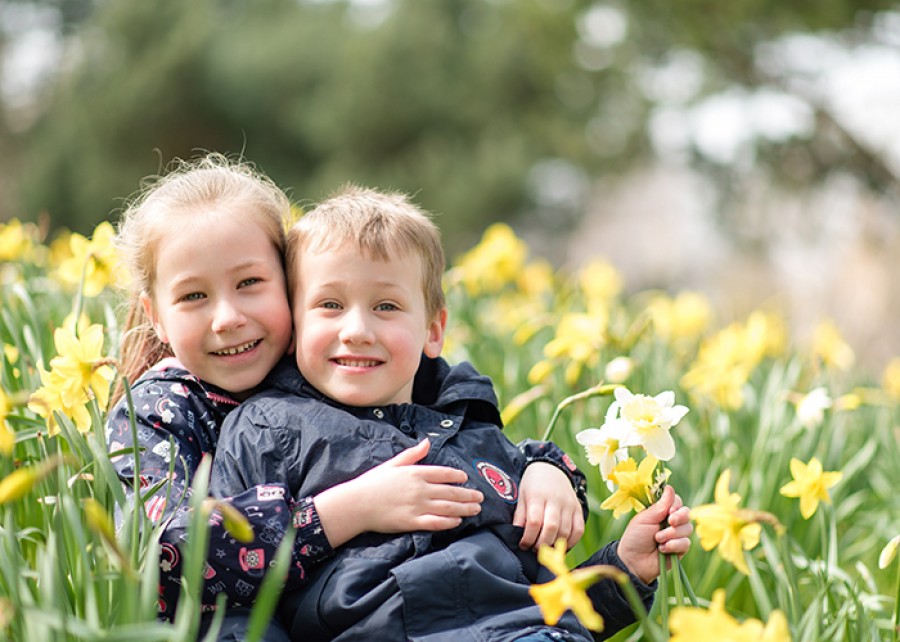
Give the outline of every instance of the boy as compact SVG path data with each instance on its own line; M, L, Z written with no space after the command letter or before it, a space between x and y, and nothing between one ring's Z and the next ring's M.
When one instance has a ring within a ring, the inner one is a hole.
M440 282L445 268L439 233L429 218L402 196L351 187L305 215L290 231L286 256L295 332L297 370L283 363L267 378L267 389L244 403L225 421L210 482L213 493L232 496L259 482L284 482L295 497L315 496L318 516L330 524L326 536L336 550L333 557L309 575L304 586L282 599L281 615L295 640L352 639L513 640L539 632L549 639L590 640L590 633L569 613L551 630L528 594L529 584L551 579L532 551L520 551L521 529L513 525L526 458L502 433L492 383L465 363L451 367L440 359L447 314ZM480 490L484 497L479 514L460 518L454 529L386 534L358 527L410 499L405 492L367 506L329 501L329 489L345 481L370 474L374 466L407 449L424 463L455 468L468 474L464 487ZM657 540L664 552L685 553L691 528L686 512L669 492L666 501L638 515L620 544L611 544L592 557L591 563L611 563L629 572L641 596L649 603L658 569ZM611 634L633 621L632 611L618 589L607 581L592 588L592 597ZM414 380L419 365L433 369L433 376ZM668 516L671 527L661 531L658 523Z

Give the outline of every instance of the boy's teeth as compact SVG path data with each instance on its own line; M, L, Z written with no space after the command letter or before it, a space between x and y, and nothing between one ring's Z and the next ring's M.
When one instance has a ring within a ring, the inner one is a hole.
M358 360L338 359L337 361L339 365L344 366L369 367L373 367L379 364L374 360Z
M220 355L227 356L239 354L248 350L256 346L260 342L257 340L243 344L239 346L215 352L215 354Z

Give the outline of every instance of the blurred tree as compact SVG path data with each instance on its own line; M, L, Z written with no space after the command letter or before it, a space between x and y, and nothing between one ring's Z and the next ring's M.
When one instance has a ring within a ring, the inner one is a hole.
M833 0L793 3L764 0L619 3L578 0L392 0L362 2L317 0L158 0L150 4L118 0L82 1L63 23L71 34L64 62L34 123L18 136L15 170L21 190L22 216L49 210L55 222L86 232L137 186L138 177L157 172L169 159L204 149L245 154L302 202L316 201L346 180L414 192L424 206L438 213L451 253L468 246L489 221L536 214L547 233L564 233L589 196L590 177L628 169L654 155L653 120L675 101L681 110L734 87L749 92L770 88L811 104L789 77L761 63L763 47L793 33L819 34L849 46L873 34L879 11L897 8L887 0ZM882 192L896 188L896 178L885 160L843 128L823 104L810 105L816 120L810 129L778 139L752 139L753 160L763 162L768 176L801 184L821 179L834 170L851 172ZM724 195L738 191L748 165L713 157L696 144L688 147L691 163L721 177ZM659 80L687 59L694 82ZM67 2L43 0L52 7L63 7Z

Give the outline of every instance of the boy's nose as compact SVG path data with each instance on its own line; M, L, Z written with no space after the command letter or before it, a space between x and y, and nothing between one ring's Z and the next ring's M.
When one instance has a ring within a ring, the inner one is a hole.
M223 300L218 302L215 308L212 324L212 330L217 333L225 332L240 326L247 320L244 314L231 301Z
M372 343L374 340L374 335L364 313L356 310L348 310L343 317L343 321L340 332L340 340L344 343Z

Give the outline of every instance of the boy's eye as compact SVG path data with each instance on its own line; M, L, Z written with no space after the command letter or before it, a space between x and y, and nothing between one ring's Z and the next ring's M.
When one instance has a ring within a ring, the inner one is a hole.
M252 277L243 280L239 282L238 288L245 287L252 285L261 281L262 280L256 277Z
M398 306L393 303L387 302L383 302L375 306L375 310L381 312L386 312L398 310Z
M334 301L327 301L323 303L322 302L322 307L326 309L330 309L335 310L340 309L341 305Z

